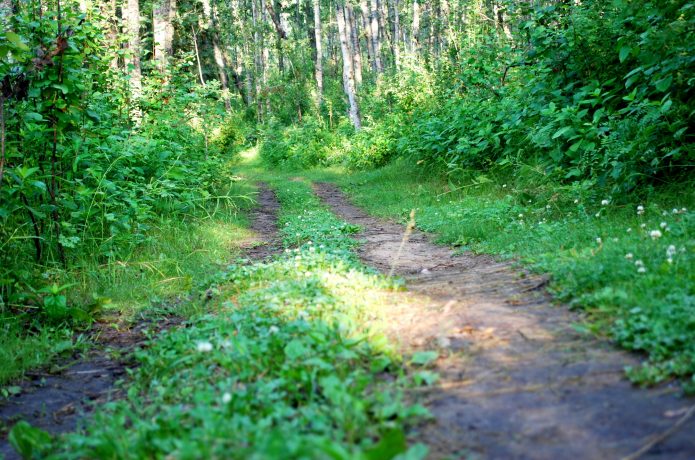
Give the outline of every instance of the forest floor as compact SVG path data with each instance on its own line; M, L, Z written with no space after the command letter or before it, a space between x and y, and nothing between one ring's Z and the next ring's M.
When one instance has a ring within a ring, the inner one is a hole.
M639 358L577 329L585 319L561 305L554 305L546 287L550 279L494 257L463 252L433 242L433 237L408 226L372 216L356 206L332 183L264 172L243 167L247 181L261 181L250 223L255 236L241 242L243 260L234 264L206 293L204 316L193 318L160 318L160 324L139 323L123 331L103 331L101 345L91 353L48 374L37 373L24 383L22 392L0 407L0 418L8 425L21 418L54 434L72 430L84 415L108 400L121 400L93 422L86 418L88 443L81 438L58 448L68 459L76 446L101 445L115 450L84 451L76 458L107 452L112 456L156 455L176 446L179 455L215 456L216 449L240 449L250 455L255 442L272 459L273 435L284 441L277 448L291 457L290 450L326 433L323 427L301 442L290 436L304 436L305 424L329 427L328 439L361 445L364 438L387 437L384 431L362 431L371 423L390 430L395 423L405 427L409 445L428 445L428 458L634 459L639 458L692 459L695 455L695 400L683 397L679 386L671 383L651 389L636 388L625 377L624 368L639 365ZM404 392L408 404L422 404L432 416L428 417L381 396L379 388L395 388ZM386 359L386 368L402 369L410 383L403 385L403 375L386 377L376 362ZM333 317L352 325L352 331L324 329ZM238 414L254 422L250 426L218 425ZM192 413L179 411L193 393L200 407ZM334 347L351 337L368 347L364 349ZM191 344L209 344L211 351L191 355ZM2 440L0 454L14 459L8 443ZM393 346L386 345L369 330L383 332ZM373 458L380 445L366 457L348 454L343 458ZM137 362L131 358L134 348L143 348ZM339 332L347 337L316 340ZM267 433L268 419L279 428ZM363 366L371 378L357 377ZM351 261L353 250L364 268ZM131 389L145 399L126 396ZM217 393L232 387L221 399ZM308 371L315 376L304 382ZM124 376L125 384L113 385Z

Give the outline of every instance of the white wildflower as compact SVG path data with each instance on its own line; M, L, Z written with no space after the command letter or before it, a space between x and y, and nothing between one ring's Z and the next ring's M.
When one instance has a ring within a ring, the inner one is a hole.
M212 351L213 349L213 344L207 341L201 341L196 344L196 348L198 352L203 352L203 353Z
M662 235L661 231L657 230L651 230L649 234L652 239L657 239L661 237Z
M631 233L632 232L632 228L627 228L627 233Z
M641 225L640 223L640 228L644 229L645 227L646 229L646 223L642 223Z
M640 215L644 214L644 207L642 205L638 205L640 206L637 206L637 214Z
M617 243L619 240L617 237L613 237L612 240L612 241Z
M546 209L549 210L551 209L551 206L550 205L546 205Z
M506 188L507 186L507 184L503 184L502 187L502 188Z
M646 268L644 266L640 266L637 270L638 273L646 273Z
M683 207L682 209L681 207L681 212L684 213L688 212L687 211L687 208Z
M676 254L677 250L675 245L670 245L667 249L666 253L668 254L666 255L670 257Z
M676 208L673 208L672 211L673 214L678 214L679 212L680 211Z
M631 253L627 253L625 256L626 259L631 260L633 259L634 255Z
M662 214L662 216L667 216L668 214L668 212L667 211L663 211Z
M279 332L279 328L278 327L273 325L273 326L270 327L268 332L272 335L273 334L275 334Z
M601 201L601 205L604 206L608 206L610 204L610 200L606 199L605 199Z
M642 260L637 260L634 262L635 266L642 267L640 266L644 266L644 264Z
M222 397L222 403L224 404L228 404L230 401L231 403L232 398L231 394L227 392L225 392Z
M525 216L522 214L520 214L518 215L519 219L521 219Z
M599 237L596 238L596 243L600 245L601 243L602 245L602 239Z
M574 202L574 204L578 204L579 203L579 199L575 199Z
M600 217L600 212L597 212L595 215L596 218Z
M660 224L660 228L664 229L669 225L665 222L661 222Z
M672 257L668 257L667 260L668 263L671 264L673 263L673 259Z

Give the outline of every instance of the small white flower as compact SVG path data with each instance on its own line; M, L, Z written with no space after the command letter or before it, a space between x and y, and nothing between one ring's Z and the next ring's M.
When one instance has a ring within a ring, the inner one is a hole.
M661 237L662 235L661 231L657 230L651 230L649 234L652 239L657 239Z
M606 199L605 199L601 201L601 205L604 206L608 206L610 204L610 200Z
M673 259L672 257L668 257L667 260L668 263L671 264L673 263Z
M668 214L668 212L667 211L663 211L662 214L662 216L667 216Z
M518 216L521 220L524 216L523 214L519 214Z
M626 259L631 260L633 259L634 255L631 253L627 253L625 256Z
M507 184L503 184L502 187L502 188L506 188L507 186Z
M644 266L640 266L637 270L638 273L646 273L646 268Z
M660 228L664 229L665 228L669 225L665 222L661 222L660 224Z
M619 240L617 237L613 237L615 238L612 238L612 241L617 243Z
M597 212L595 215L596 218L600 217L600 212Z
M632 232L632 228L627 228L627 233L631 233Z
M684 213L688 212L687 211L687 208L683 207L682 209L681 207L681 212Z
M640 228L644 229L645 227L646 229L646 223L642 223L641 225L640 223Z
M676 245L670 245L667 249L666 253L668 254L666 255L670 257L676 254L677 250L675 246Z
M550 205L546 205L546 209L549 210L551 209L551 206Z
M634 262L635 266L642 267L640 266L644 266L644 264L642 260L637 260Z
M279 328L278 327L273 325L269 329L269 334L275 334L279 332Z
M213 344L207 341L201 341L196 344L196 348L198 352L200 352L204 353L209 352L213 350Z
M673 214L678 214L679 212L680 211L676 208L675 207L672 211Z
M638 205L640 206L637 206L637 214L640 215L644 214L644 207L642 205Z
M578 204L579 202L578 198L577 200L576 198L574 201L574 204Z
M602 245L602 239L599 237L596 238L596 243L600 245L601 243Z
M222 403L224 404L228 404L230 401L231 403L232 398L231 394L227 392L225 392L222 397Z

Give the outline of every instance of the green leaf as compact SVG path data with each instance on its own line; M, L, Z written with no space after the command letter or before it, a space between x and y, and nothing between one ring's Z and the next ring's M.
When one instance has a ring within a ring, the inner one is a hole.
M36 457L50 446L52 439L49 433L43 430L33 427L28 423L24 421L20 421L14 425L8 436L8 439L13 448L25 459L30 459Z
M51 86L54 88L61 90L62 93L64 94L68 94L69 90L67 86L64 84L57 83L53 83Z
M389 460L406 451L407 445L405 435L401 429L393 429L383 435L379 443L365 452L367 460Z
M552 137L552 139L556 139L566 133L572 130L572 127L570 126L566 126L561 128L557 131L555 133Z
M42 121L43 119L42 115L40 113L32 112L28 112L24 114L24 120L27 121Z
M287 358L291 360L296 360L302 357L307 354L308 350L303 343L303 342L297 339L294 339L288 343L284 350Z
M655 84L656 89L661 92L665 92L670 88L672 81L672 76L668 76L668 77L658 80Z
M438 352L434 351L421 351L415 353L411 359L411 363L415 365L420 365L424 366L432 362L438 358Z
M631 52L631 48L627 46L622 46L619 52L619 59L622 64L627 58Z
M17 34L13 32L6 32L5 35L7 41L13 44L16 48L21 50L24 51L28 51L29 47L22 41L20 36Z

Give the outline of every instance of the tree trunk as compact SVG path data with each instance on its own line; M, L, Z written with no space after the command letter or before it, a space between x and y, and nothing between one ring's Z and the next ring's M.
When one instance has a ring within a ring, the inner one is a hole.
M392 44L392 51L394 59L394 64L398 70L400 67L400 29L399 0L387 0L389 8L389 16L391 17L392 35L391 46Z
M379 24L379 15L380 13L378 5L378 0L371 0L370 23L371 31L371 35L373 42L374 59L377 73L383 73L383 66L381 58L381 42Z
M170 0L159 0L153 7L153 21L154 57L158 70L162 73L166 68L170 56L167 51L167 47L168 33L171 28L170 23L171 17L170 6Z
M375 74L377 72L377 68L375 58L374 47L373 49L374 42L372 36L371 22L369 18L369 8L367 0L360 0L360 7L362 19L362 25L365 32L365 37L367 44L368 57L373 71Z
M361 56L358 37L356 27L354 20L354 12L352 6L348 3L346 3L345 8L346 18L345 16L346 26L346 32L349 38L350 51L352 56L354 77L356 86L360 86L362 83L362 67Z
M140 38L139 34L140 24L139 0L127 0L126 17L126 28L128 40L128 53L125 60L127 72L129 73L130 78L129 82L132 100L138 100L142 94L142 79L140 53Z
M411 45L411 53L416 54L419 52L420 28L420 8L418 0L413 0L412 6L412 10L413 14L411 35L410 39Z
M357 130L361 129L361 122L358 104L355 89L354 75L352 67L353 62L349 47L346 27L344 3L340 2L336 2L336 8L338 29L341 52L343 60L343 76L344 90L349 102L349 115L355 129Z
M215 13L211 6L210 0L202 0L204 14L207 24L207 28L210 35L213 46L213 57L218 70L219 79L223 94L223 102L227 111L231 111L231 103L229 95L229 90L227 70L226 59L221 47L219 35L217 28Z
M316 54L315 69L315 76L317 87L317 107L321 108L323 101L323 61L322 38L322 27L320 5L320 0L313 0L314 27Z

